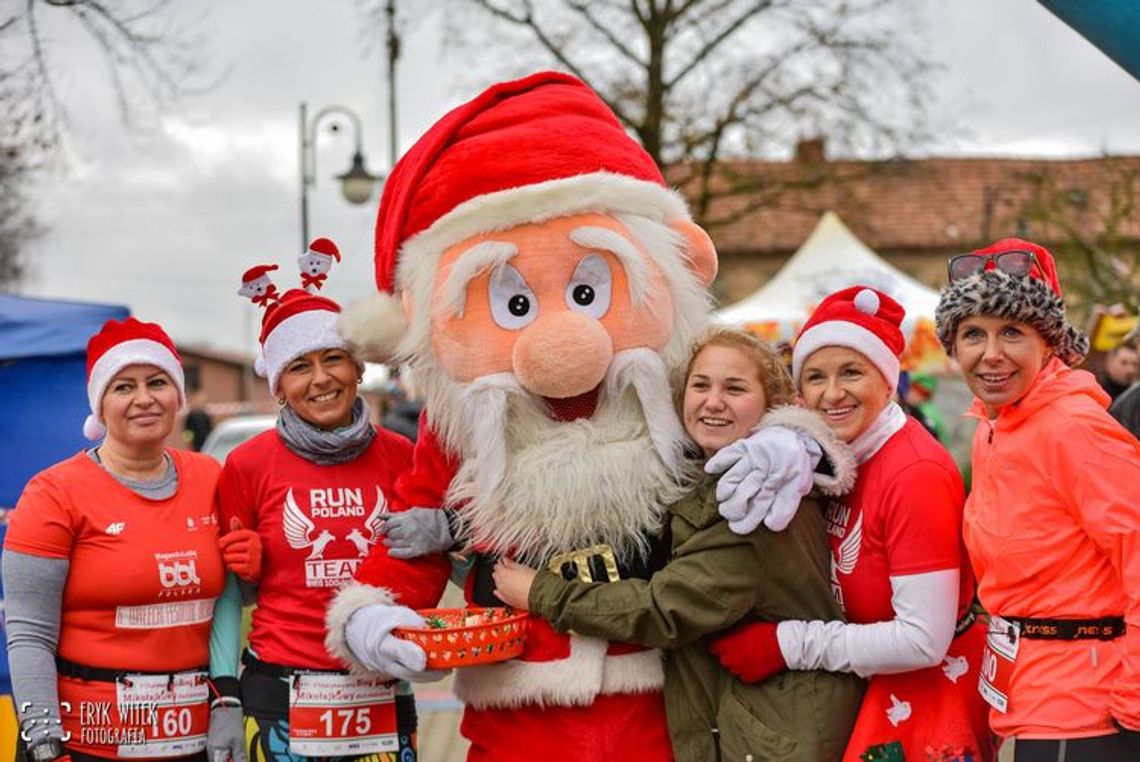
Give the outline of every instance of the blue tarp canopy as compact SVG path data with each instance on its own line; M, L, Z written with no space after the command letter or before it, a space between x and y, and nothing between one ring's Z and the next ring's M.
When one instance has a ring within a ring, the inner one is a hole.
M1140 4L1134 0L1040 0L1041 4L1103 52L1135 78L1140 80Z
M38 471L79 451L87 443L82 433L83 422L89 410L86 394L86 343L108 318L122 319L129 314L128 308L121 306L33 299L0 294L0 465L0 514L14 506L27 481ZM11 693L6 652L0 649L0 694ZM0 544L7 525L0 519Z
M78 451L86 442L82 433L83 422L89 411L86 395L85 349L88 339L109 319L126 317L130 312L123 306L67 302L0 295L0 411L0 509L13 507L27 480L41 469Z

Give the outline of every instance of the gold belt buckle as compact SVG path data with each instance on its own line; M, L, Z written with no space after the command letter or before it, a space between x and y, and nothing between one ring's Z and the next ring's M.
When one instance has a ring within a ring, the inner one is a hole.
M606 544L599 544L582 549L574 550L556 555L549 560L547 568L552 572L566 578L572 578L566 574L565 568L569 565L571 575L576 574L579 581L586 582L614 582L620 579L616 558L612 548ZM600 579L595 577L590 562L595 559L599 560L606 576Z

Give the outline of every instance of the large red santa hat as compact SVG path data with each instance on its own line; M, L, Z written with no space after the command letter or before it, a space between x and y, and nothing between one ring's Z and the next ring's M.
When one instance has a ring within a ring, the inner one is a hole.
M668 188L651 156L629 136L607 104L583 82L565 73L542 72L514 81L496 84L443 117L400 159L386 182L378 214L375 238L376 283L382 295L369 306L351 308L341 328L349 341L373 356L388 357L406 330L401 304L390 295L397 290L411 291L414 300L430 299L431 280L446 248L476 235L578 213L596 212L636 214L665 223L690 218L683 198Z
M819 304L801 330L793 349L793 378L798 386L804 362L815 351L828 346L840 346L852 349L864 355L882 374L892 389L897 387L900 370L899 358L905 347L905 339L901 330L901 324L905 314L903 307L889 295L866 286L854 286L831 294Z
M108 320L89 341L87 347L87 392L91 413L86 419L83 428L84 435L91 440L99 440L107 433L101 413L102 399L109 384L122 369L130 365L153 365L169 376L177 389L180 407L185 404L185 384L181 359L171 339L158 324L142 322L132 317L121 320Z

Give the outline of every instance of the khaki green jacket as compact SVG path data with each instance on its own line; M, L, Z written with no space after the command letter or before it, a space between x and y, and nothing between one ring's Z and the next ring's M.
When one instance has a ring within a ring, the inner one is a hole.
M671 561L648 581L635 579L609 583L580 583L549 572L539 572L529 594L530 611L549 620L557 630L666 649L664 696L675 757L680 762L790 760L817 762L841 759L861 699L862 681L853 675L818 671L786 671L753 686L733 678L707 650L711 637L742 620L834 620L842 617L830 587L830 557L821 514L817 503L805 499L790 527L777 535L763 526L746 537L734 534L718 513L713 480L703 481L691 494L670 507L672 542Z

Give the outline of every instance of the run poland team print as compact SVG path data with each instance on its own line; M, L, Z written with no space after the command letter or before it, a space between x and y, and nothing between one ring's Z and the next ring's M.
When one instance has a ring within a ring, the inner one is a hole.
M331 487L296 491L291 486L285 495L282 522L282 530L288 546L295 551L308 551L304 561L306 587L337 587L352 578L358 566L379 538L381 525L388 510L387 501L377 485L371 506L365 505L363 488ZM297 493L307 500L307 508L303 509L297 502Z

